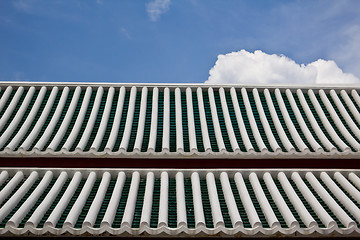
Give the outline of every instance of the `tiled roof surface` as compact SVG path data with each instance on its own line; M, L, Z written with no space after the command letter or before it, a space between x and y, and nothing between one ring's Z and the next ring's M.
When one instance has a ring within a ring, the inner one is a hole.
M320 236L360 236L360 172L356 170L329 171L321 170L244 170L134 170L90 169L86 170L66 169L6 169L0 172L0 234L26 234L30 233L38 235L50 233L57 235L104 234L121 235L192 236Z
M110 156L114 157L135 156L139 157L180 156L202 157L211 156L245 157L264 156L340 156L359 157L360 143L360 98L357 88L338 89L278 88L261 88L230 86L223 87L203 85L198 87L192 87L188 85L170 86L113 85L109 86L80 85L58 86L50 85L46 86L17 85L7 86L2 83L0 94L0 155L15 156L19 154L33 156L41 155L82 156Z

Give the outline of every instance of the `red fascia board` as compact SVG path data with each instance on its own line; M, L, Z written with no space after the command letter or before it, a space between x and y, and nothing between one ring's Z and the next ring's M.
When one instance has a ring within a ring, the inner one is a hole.
M313 159L309 158L299 159L210 159L164 159L127 158L50 158L46 157L42 158L28 158L24 157L18 158L11 157L11 158L0 158L0 167L34 167L69 168L206 168L278 168L321 168L352 169L360 169L360 160L356 159Z

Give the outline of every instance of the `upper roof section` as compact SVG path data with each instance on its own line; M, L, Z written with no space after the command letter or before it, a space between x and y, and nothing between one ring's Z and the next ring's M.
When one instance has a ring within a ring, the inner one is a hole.
M344 157L359 158L360 142L360 106L359 87L355 86L344 89L327 87L308 87L294 88L268 86L264 87L189 85L169 85L109 84L103 85L95 84L5 83L1 83L0 98L0 155L13 156L23 155L34 156L73 156L94 157L98 156L117 157L224 157L244 158L273 157Z

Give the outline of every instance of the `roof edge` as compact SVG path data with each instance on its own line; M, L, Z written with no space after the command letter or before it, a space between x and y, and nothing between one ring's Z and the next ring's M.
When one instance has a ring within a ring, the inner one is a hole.
M217 88L222 87L233 87L256 88L289 88L293 89L297 88L304 89L325 89L323 88L332 89L360 89L360 84L311 84L313 85L299 84L294 85L286 84L217 84L195 83L121 83L99 82L34 82L28 81L24 82L14 81L0 81L0 87L5 86L13 85L20 86L66 86L84 86L100 87L98 86L107 87L113 87L126 86L124 87L137 86L142 87L146 86L151 87L169 87L171 88L178 87L182 88L187 87L213 87Z

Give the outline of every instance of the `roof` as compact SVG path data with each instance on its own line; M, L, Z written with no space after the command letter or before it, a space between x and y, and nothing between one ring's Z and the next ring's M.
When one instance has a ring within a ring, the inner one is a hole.
M157 158L161 157L218 158L275 158L302 158L306 157L359 158L360 140L360 105L359 86L350 86L345 88L326 86L282 86L194 85L99 84L81 83L76 84L64 83L12 83L2 82L0 96L0 156L63 157L136 157Z
M281 170L277 169L223 170L203 170L117 169L19 169L13 168L0 171L0 234L5 235L43 234L66 235L106 234L128 236L267 236L360 236L360 170Z

